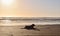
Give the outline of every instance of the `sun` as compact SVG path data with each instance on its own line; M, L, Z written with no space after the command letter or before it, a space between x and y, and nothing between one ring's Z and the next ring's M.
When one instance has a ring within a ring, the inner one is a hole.
M8 5L12 4L14 0L1 0L2 4L7 5Z

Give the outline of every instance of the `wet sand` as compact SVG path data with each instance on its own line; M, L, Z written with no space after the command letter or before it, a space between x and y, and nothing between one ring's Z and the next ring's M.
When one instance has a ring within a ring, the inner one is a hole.
M24 27L24 25L21 25L17 26L0 26L0 36L60 36L60 25L38 25L34 27L37 28L41 31L36 30L32 30L22 29L20 29Z

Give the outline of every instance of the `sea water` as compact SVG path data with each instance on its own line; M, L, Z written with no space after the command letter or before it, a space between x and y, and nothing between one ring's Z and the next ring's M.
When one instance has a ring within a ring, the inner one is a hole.
M48 25L51 25L51 24L60 24L60 18L23 18L23 19L22 18L16 18L16 19L13 18L12 20L11 18L6 18L4 20L0 20L0 24L8 24L9 25L9 24L12 24L13 25L14 24L14 25L30 25L30 24L36 24L36 25L45 25L48 24ZM13 20L14 19L14 20Z

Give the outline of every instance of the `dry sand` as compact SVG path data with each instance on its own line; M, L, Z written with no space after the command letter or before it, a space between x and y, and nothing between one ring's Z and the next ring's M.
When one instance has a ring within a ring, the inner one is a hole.
M19 26L0 26L0 36L60 36L60 25L38 25L34 27L40 29L40 31L36 30L32 30L22 29L21 28L25 27L21 25Z

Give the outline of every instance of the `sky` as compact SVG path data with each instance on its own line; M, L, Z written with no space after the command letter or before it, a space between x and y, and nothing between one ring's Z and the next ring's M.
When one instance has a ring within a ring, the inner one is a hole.
M10 1L10 0L9 1L7 0L3 1L5 0L0 0L0 17L60 17L60 0L14 0Z

